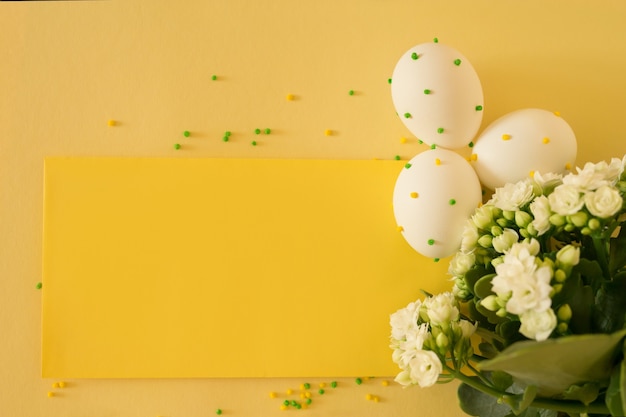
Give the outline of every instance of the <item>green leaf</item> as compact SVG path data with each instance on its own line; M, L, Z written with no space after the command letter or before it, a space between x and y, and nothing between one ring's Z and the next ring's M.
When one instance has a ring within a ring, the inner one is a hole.
M584 283L591 286L595 293L601 286L604 280L603 273L602 269L600 265L597 261L593 261L589 259L581 257L578 264L573 268L580 273Z
M613 416L622 416L626 415L626 363L622 360L613 370L611 376L610 383L605 396L605 402L609 410Z
M467 286L473 294L475 283L489 272L483 267L479 265L476 265L469 270L464 276Z
M609 379L612 367L626 331L621 331L611 334L578 335L538 342L534 341L523 341L515 343L504 350L495 358L480 362L477 366L482 370L503 371L508 373L518 380L529 385L536 385L540 396L552 396L563 392L573 385L588 381L601 381Z
M513 380L512 376L502 371L493 371L490 376L494 387L500 391L505 391L513 384Z
M564 392L562 397L563 399L579 401L586 405L590 404L598 398L600 390L600 384L593 382L589 382L582 385L572 385Z
M484 276L477 281L474 286L474 293L477 297L481 299L485 298L490 295L495 294L492 290L492 285L491 283L496 274L489 274Z
M610 239L610 249L609 268L612 273L626 266L626 227L621 227L618 235L616 238Z
M596 296L594 313L592 317L594 326L598 331L605 333L610 333L618 330L624 328L626 312L626 273L622 272L614 277L612 281L605 283L604 287L599 290Z
M458 396L461 409L467 414L471 416L484 417L504 417L509 416L511 412L511 408L504 404L499 403L497 398L484 393L464 383L459 385L458 392Z
M527 409L535 398L537 394L537 387L533 385L528 385L522 394L514 395L508 395L504 396L503 401L510 406L514 414L517 416Z

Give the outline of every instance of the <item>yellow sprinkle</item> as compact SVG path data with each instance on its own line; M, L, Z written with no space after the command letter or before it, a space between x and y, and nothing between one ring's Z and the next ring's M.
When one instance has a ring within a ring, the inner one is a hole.
M365 381L369 381L370 377L363 377L362 380Z
M306 393L305 392L301 392L300 394L300 398L303 399L307 398L306 397Z
M51 391L47 393L47 396L50 398L54 397L55 393L54 395L54 392L51 392Z
M571 170L571 162L570 164L569 162L565 164L565 169L567 170Z
M418 193L416 192L411 192L410 194L411 198L416 198L418 197Z
M320 388L324 388L326 387L326 383L322 382L320 384L319 382L319 386Z
M471 160L474 161L476 161L478 159L478 155L476 154L472 154L471 156Z
M288 409L288 407L286 405L282 404L281 403L280 409L283 410L283 411Z
M108 122L108 126L112 127L115 126L116 123L115 120L109 120Z
M401 232L405 231L404 230L403 226L397 226L397 231Z
M548 144L550 141L551 140L547 137L545 137L544 136L543 141L544 144Z
M371 394L367 394L366 397L367 400L373 400L374 396Z
M61 388L65 388L66 385L65 382L61 381L59 382L58 383L58 387Z
M52 388L59 388L59 384L60 383L56 382L52 384Z
M301 406L301 409L305 409L308 408L308 404L307 403L303 403L299 406Z
M407 143L407 138L403 137L400 138L400 143L404 144Z
M305 397L307 398L311 398L312 395L311 392L307 391L306 393L305 391Z
M287 389L286 392L287 395L291 395L293 394L293 390L291 389Z
M558 117L562 116L561 115L559 111L555 111L554 114Z
M277 398L277 393L275 392L270 392L269 395L270 398Z
M329 129L326 129L324 133L325 133L326 136L331 136L333 133L333 131Z
M534 177L535 173L534 169L533 171L532 169L529 173L529 177L532 178Z
M441 160L438 158L435 159L435 164L437 165L441 165Z
M381 380L381 385L386 387L389 386L389 381L385 380L383 380L382 382Z
M511 139L511 135L507 134L503 134L502 136L502 140L509 140Z
M374 396L373 399L373 401L377 403L379 402L379 398L378 396Z
M292 94L287 94L286 96L286 100L291 101L293 101L295 98L296 97Z

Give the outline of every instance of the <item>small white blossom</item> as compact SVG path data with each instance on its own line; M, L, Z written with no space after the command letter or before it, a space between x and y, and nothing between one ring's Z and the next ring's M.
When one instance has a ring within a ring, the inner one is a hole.
M518 242L519 236L517 232L513 229L505 228L502 233L498 236L494 237L492 241L492 245L495 250L500 253L504 253L510 249L512 245Z
M435 352L422 350L417 352L415 356L409 362L411 384L416 384L422 387L428 387L434 385L442 372L442 364Z
M623 200L618 190L610 186L604 185L593 191L587 192L584 197L584 201L585 205L591 214L600 218L607 218L617 213L622 208Z
M472 220L468 220L464 228L462 233L461 246L460 250L464 253L469 253L473 251L476 247L479 236L478 231L476 226Z
M410 303L404 308L397 311L390 316L390 323L392 330L392 338L398 340L404 340L407 334L417 328L417 324L420 306L422 301L418 300L417 301Z
M548 197L549 203L552 210L556 213L563 216L571 215L579 211L584 206L584 201L581 195L580 188L574 185L565 183L557 187Z
M534 310L530 310L520 316L521 325L520 328L520 333L530 339L533 339L538 341L542 341L547 339L555 328L557 324L557 319L553 309L549 309L540 312Z
M457 252L451 261L449 265L448 273L453 276L462 276L469 271L469 270L475 263L475 255L472 253Z
M510 183L505 184L503 187L497 188L493 197L493 205L502 210L512 211L516 211L531 201L534 196L532 183L530 179L525 179L527 180L520 181L514 184Z
M444 292L428 298L422 303L422 313L425 315L432 326L437 326L448 327L451 321L458 321L460 315L456 299L451 292Z
M551 226L549 219L552 212L550 208L549 199L545 196L539 196L531 202L530 207L531 212L535 219L532 221L532 225L540 236L547 232Z
M580 249L571 245L566 245L557 252L556 257L557 261L560 265L573 266L578 265L580 258Z
M553 173L547 173L543 174L537 171L533 176L533 181L538 187L540 191L537 195L546 193L547 192L551 192L554 188L562 183L563 176L561 174Z

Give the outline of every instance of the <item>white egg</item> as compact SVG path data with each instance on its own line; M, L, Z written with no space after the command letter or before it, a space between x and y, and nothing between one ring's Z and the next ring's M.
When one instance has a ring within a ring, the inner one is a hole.
M476 72L468 59L455 49L442 44L433 42L418 45L408 50L397 63L392 76L391 85L391 93L393 102L398 115L412 134L425 143L449 149L459 148L468 145L474 138L482 122L483 108L483 93L480 81Z
M442 258L453 254L460 246L462 232L468 219L481 202L482 194L479 180L471 166L463 157L453 151L442 149L424 151L411 159L400 172L395 185L393 199L394 213L398 227L411 247L424 256L435 258Z
M553 112L541 109L522 109L510 113L494 121L479 135L472 152L473 166L481 182L484 186L493 190L508 183L514 183L536 172L547 173L547 172L562 173L575 164L577 145L574 133L570 126L558 115Z

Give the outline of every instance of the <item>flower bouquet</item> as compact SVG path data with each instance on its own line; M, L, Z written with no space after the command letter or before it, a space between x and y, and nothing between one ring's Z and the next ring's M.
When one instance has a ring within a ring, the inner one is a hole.
M590 163L566 175L536 172L533 177L497 188L488 202L476 209L464 228L459 251L451 259L449 270L453 282L452 291L436 295L428 294L390 316L392 357L401 369L395 380L403 385L425 387L454 380L460 381L458 392L461 408L469 415L484 417L527 416L626 416L626 363L624 359L626 304L626 182L625 161L614 158L610 162Z

